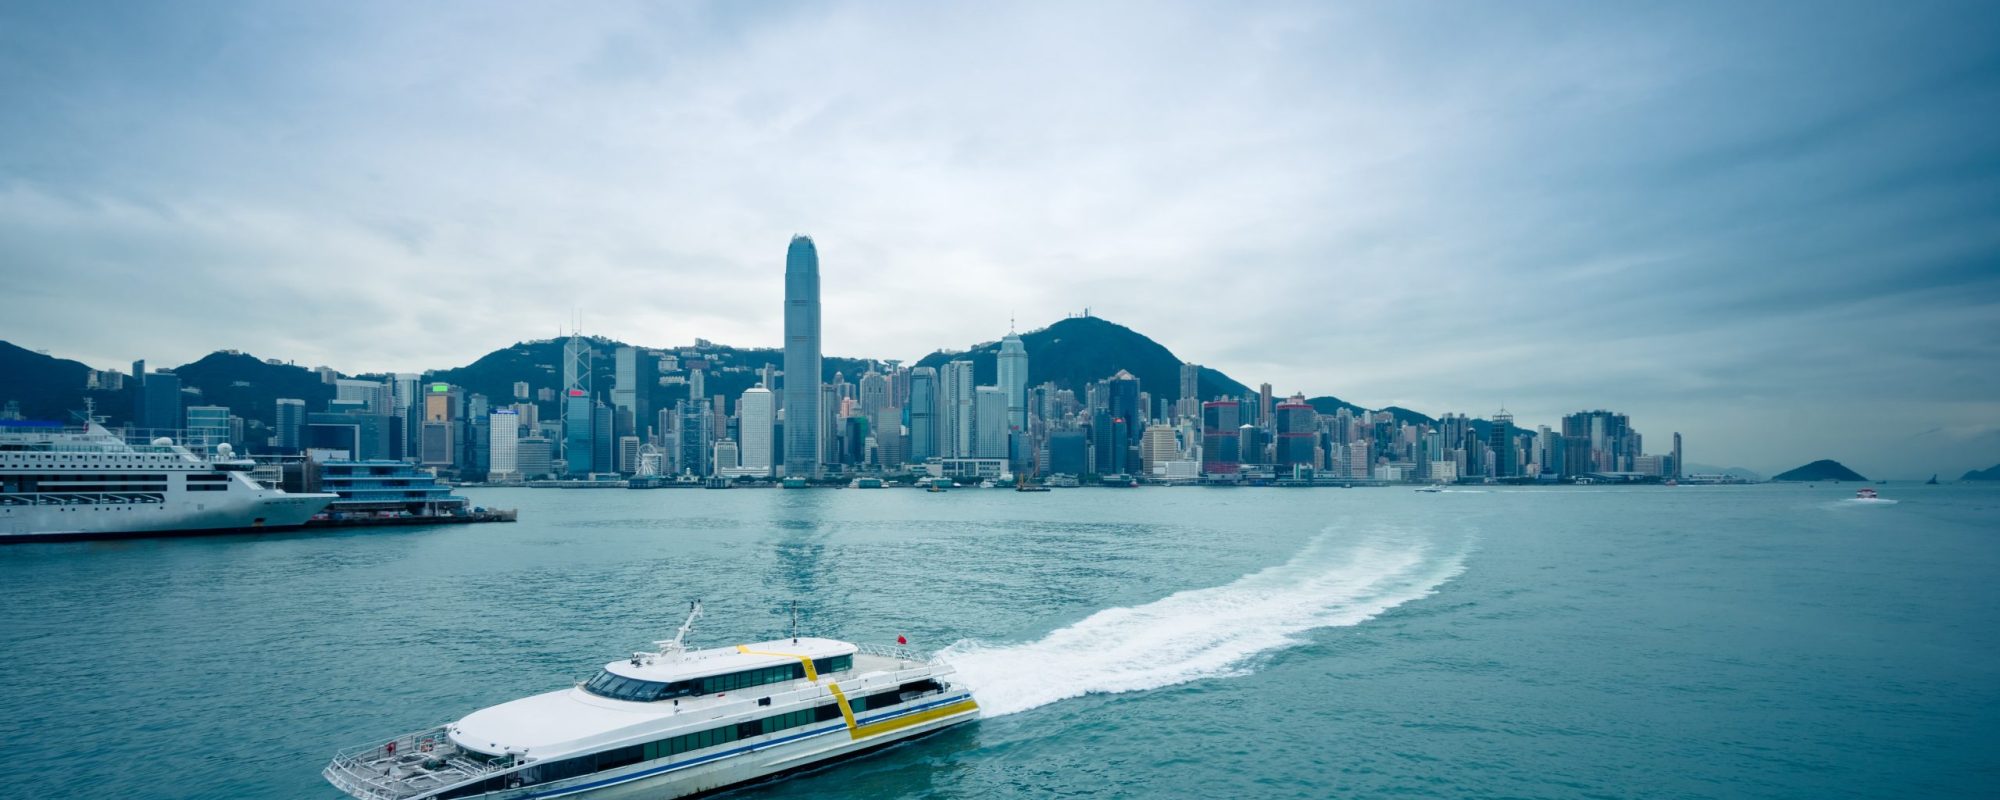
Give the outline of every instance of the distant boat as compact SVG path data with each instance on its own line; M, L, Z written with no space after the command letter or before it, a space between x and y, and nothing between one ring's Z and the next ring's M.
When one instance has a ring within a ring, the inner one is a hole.
M1925 485L1939 485L1937 474L1933 474L1930 478Z
M939 493L948 491L953 486L953 482L948 478L939 477L933 479L927 484L926 489L929 492Z
M1879 499L1877 491L1871 488L1862 488L1856 492L1856 499L1865 500L1874 500Z
M1440 484L1431 485L1417 488L1415 491L1423 493L1439 493L1443 491L1444 487Z
M880 478L870 477L857 477L850 485L851 488L864 489L878 489L883 488L884 484Z
M808 483L805 477L786 477L781 483L781 487L785 489L803 489L808 487Z

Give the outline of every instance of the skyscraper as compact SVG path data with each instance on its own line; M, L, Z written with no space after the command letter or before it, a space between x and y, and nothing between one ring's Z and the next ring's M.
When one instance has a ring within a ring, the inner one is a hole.
M815 246L808 236L794 236L787 252L785 279L785 379L784 387L785 425L785 474L790 477L819 475L820 434L821 333L818 260Z
M1297 467L1315 467L1314 448L1317 443L1318 425L1316 410L1301 396L1295 396L1286 402L1276 406L1274 410L1274 431L1276 435L1276 464L1282 477Z
M658 376L657 360L647 352L630 347L620 347L615 352L615 381L611 395L614 408L622 413L617 418L623 420L628 416L632 421L634 434L644 434L643 428L652 422L651 389ZM517 384L516 393L525 391L525 384Z
M512 478L518 469L519 415L511 408L502 408L492 412L489 418L489 451L488 472L489 480L498 481Z
M1512 477L1518 474L1514 432L1513 417L1503 408L1492 417L1488 443L1494 457L1494 468L1490 474L1495 477Z
M277 451L289 454L301 451L306 415L304 400L295 398L278 398L276 402L275 425L276 433L272 443Z
M976 388L974 413L975 433L973 456L979 458L1007 458L1009 411L1005 395L1000 387L983 386Z
M1179 374L1180 394L1175 407L1177 416L1193 417L1199 412L1199 380L1200 366L1192 362L1185 362L1180 367Z
M561 419L563 430L562 456L567 463L567 472L572 475L590 474L596 466L593 462L595 439L592 428L594 420L593 411L591 349L579 334L573 333L564 346L563 373L564 387L561 400Z
M997 386L1005 395L1008 430L1013 431L1025 431L1027 427L1027 413L1026 390L1028 382L1028 357L1023 341L1019 335L1011 331L1001 342L997 358Z
M939 455L938 434L939 427L938 416L939 393L937 371L929 367L920 367L910 370L910 395L909 400L910 438L908 460L912 463L922 463L928 458Z
M1011 465L1016 468L1025 468L1034 451L1025 442L1029 432L1027 392L1028 378L1028 358L1023 341L1017 333L1011 331L1002 341L997 357L997 387L1005 394L1006 412L1005 439L1003 445L1004 455L1011 459Z
M1233 474L1240 471L1241 463L1238 427L1240 423L1239 404L1236 400L1223 400L1203 403L1203 472L1210 474Z
M739 432L741 440L740 456L742 468L761 470L760 475L769 476L773 461L772 435L774 418L773 395L767 388L760 385L744 391L738 404Z
M974 362L966 360L948 361L941 375L940 399L942 424L938 454L945 457L972 457L974 447L974 411L975 395Z

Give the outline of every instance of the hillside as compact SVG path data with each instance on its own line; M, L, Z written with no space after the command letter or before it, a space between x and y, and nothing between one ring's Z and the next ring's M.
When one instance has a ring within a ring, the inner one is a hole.
M465 366L424 373L424 381L448 382L465 388L468 393L484 394L496 403L512 402L514 382L527 382L532 395L536 389L560 389L564 339L550 339L522 342L494 351ZM708 396L724 395L734 407L735 398L758 382L758 370L767 364L782 368L783 352L773 348L737 348L724 345L705 344L695 348L640 348L697 357L704 363L704 391ZM595 352L592 363L593 389L608 403L615 382L616 350L627 343L600 337L585 337ZM685 383L660 386L658 373L649 381L642 379L654 409L670 408L676 402L687 399L689 388ZM829 357L822 358L823 381L838 373L850 382L866 371L873 362L853 358ZM541 403L541 413L548 418L559 414L555 402ZM685 368L673 374L686 375Z
M80 409L90 368L79 362L56 358L0 341L0 405L10 401L18 402L23 416L30 419L60 421L68 419L69 412Z
M1780 482L1831 481L1842 481L1865 482L1866 478L1833 460L1822 459L1775 476L1770 480Z
M1996 464L1994 467L1984 470L1973 470L1965 473L1960 480L1967 481L2000 481L2000 464Z
M234 414L264 427L275 427L276 400L280 398L304 399L308 410L319 411L335 396L335 387L323 382L318 372L298 366L267 363L249 354L217 352L172 370L181 382L184 393L183 405L220 405L229 407ZM251 441L260 440L253 434Z
M1179 372L1182 360L1153 340L1128 328L1097 317L1072 317L1021 335L1028 356L1030 385L1047 382L1082 394L1086 385L1111 376L1122 368L1140 380L1141 389L1157 399L1179 400ZM979 344L963 352L938 351L924 357L915 366L937 368L952 360L972 360L976 384L991 385L997 380L998 341ZM1250 391L1244 385L1215 370L1202 367L1197 386L1201 398L1210 399L1220 395L1240 395Z

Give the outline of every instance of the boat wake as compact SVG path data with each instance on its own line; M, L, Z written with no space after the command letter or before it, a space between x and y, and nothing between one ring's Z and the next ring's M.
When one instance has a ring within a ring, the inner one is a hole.
M1358 542L1335 538L1329 530L1316 537L1290 561L1245 576L1223 586L1184 591L1141 606L1106 609L1033 642L1000 646L961 640L939 654L971 689L987 717L1000 716L1087 694L1146 690L1202 679L1246 674L1256 656L1296 645L1314 628L1354 626L1404 603L1429 595L1463 571L1470 543L1442 553L1434 543L1380 534Z

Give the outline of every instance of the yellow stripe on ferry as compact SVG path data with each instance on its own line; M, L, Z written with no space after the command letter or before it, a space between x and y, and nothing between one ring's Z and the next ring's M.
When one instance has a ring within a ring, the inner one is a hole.
M873 723L855 728L850 717L851 739L857 739L889 732L935 720L941 718L978 710L976 702L969 698L958 703ZM846 711L846 705L843 700L842 707Z
M811 657L803 655L750 650L744 645L736 645L740 653L748 654L774 656L798 659L803 664L806 677L809 681L817 683L818 679L817 673Z

